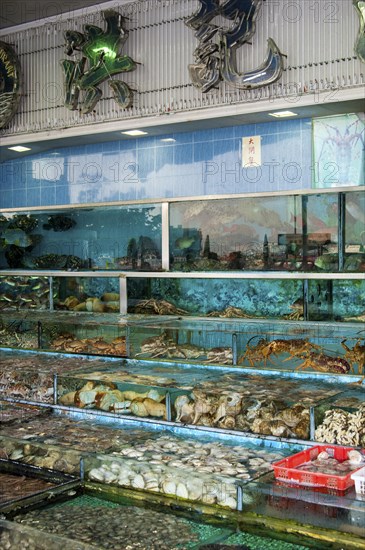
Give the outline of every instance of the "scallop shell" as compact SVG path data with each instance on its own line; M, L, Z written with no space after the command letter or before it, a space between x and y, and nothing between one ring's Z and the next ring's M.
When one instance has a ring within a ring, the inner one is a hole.
M326 451L323 451L319 453L317 457L318 460L327 460L331 457L330 456Z
M350 462L350 463L355 465L360 464L364 461L364 457L363 456L360 452L356 450L353 450L348 452L348 458Z

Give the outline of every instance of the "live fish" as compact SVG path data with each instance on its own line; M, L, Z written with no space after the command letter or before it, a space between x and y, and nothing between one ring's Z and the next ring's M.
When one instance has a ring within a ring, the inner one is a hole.
M191 247L194 243L196 241L195 237L181 237L176 240L175 243L176 248L182 249L187 249Z

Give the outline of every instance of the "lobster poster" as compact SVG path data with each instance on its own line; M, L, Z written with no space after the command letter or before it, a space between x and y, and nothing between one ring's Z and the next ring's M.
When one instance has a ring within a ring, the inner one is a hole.
M312 171L313 176L312 187L319 188L328 188L364 185L365 149L365 116L362 112L358 114L349 114L313 119L313 156L314 164Z

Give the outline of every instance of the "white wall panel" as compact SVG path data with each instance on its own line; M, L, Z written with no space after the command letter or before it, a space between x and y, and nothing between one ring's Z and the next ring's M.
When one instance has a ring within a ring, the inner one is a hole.
M23 95L19 110L7 129L2 131L3 135L21 134L46 130L50 128L65 128L91 125L97 123L209 107L287 97L289 104L295 102L299 95L325 90L351 88L363 85L364 65L355 57L354 46L359 26L358 16L350 0L323 1L307 0L303 1L273 0L263 3L252 45L245 45L238 51L238 63L241 71L259 66L265 57L268 37L272 37L286 56L284 73L279 81L268 87L250 91L237 90L223 83L205 95L195 88L190 81L187 66L194 61L193 53L197 43L193 31L183 23L199 6L197 0L145 0L119 6L119 11L128 18L127 25L129 36L122 53L127 54L140 64L134 72L117 75L136 90L133 108L122 111L114 101L107 82L100 84L104 94L92 113L83 116L76 111L69 111L63 105L63 76L59 61L65 58L63 32L69 28L83 32L83 24L88 23L105 28L100 9L71 19L48 21L43 25L13 31L1 36L1 40L14 45L20 59L24 76ZM113 7L118 9L118 2L114 2Z

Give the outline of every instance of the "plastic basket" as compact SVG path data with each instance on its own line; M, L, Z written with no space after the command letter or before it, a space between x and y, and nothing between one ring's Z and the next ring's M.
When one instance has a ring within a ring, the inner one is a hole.
M357 494L363 496L365 499L365 466L351 474L351 478L354 480L355 484L355 490Z
M348 459L348 452L355 449L348 447L325 445L317 445L274 463L273 462L274 474L277 479L284 482L293 483L309 487L322 487L343 491L354 485L353 471L343 476L298 470L298 467L312 460L316 459L320 452L326 451L332 457L340 461L344 461ZM361 465L356 472L361 469Z

